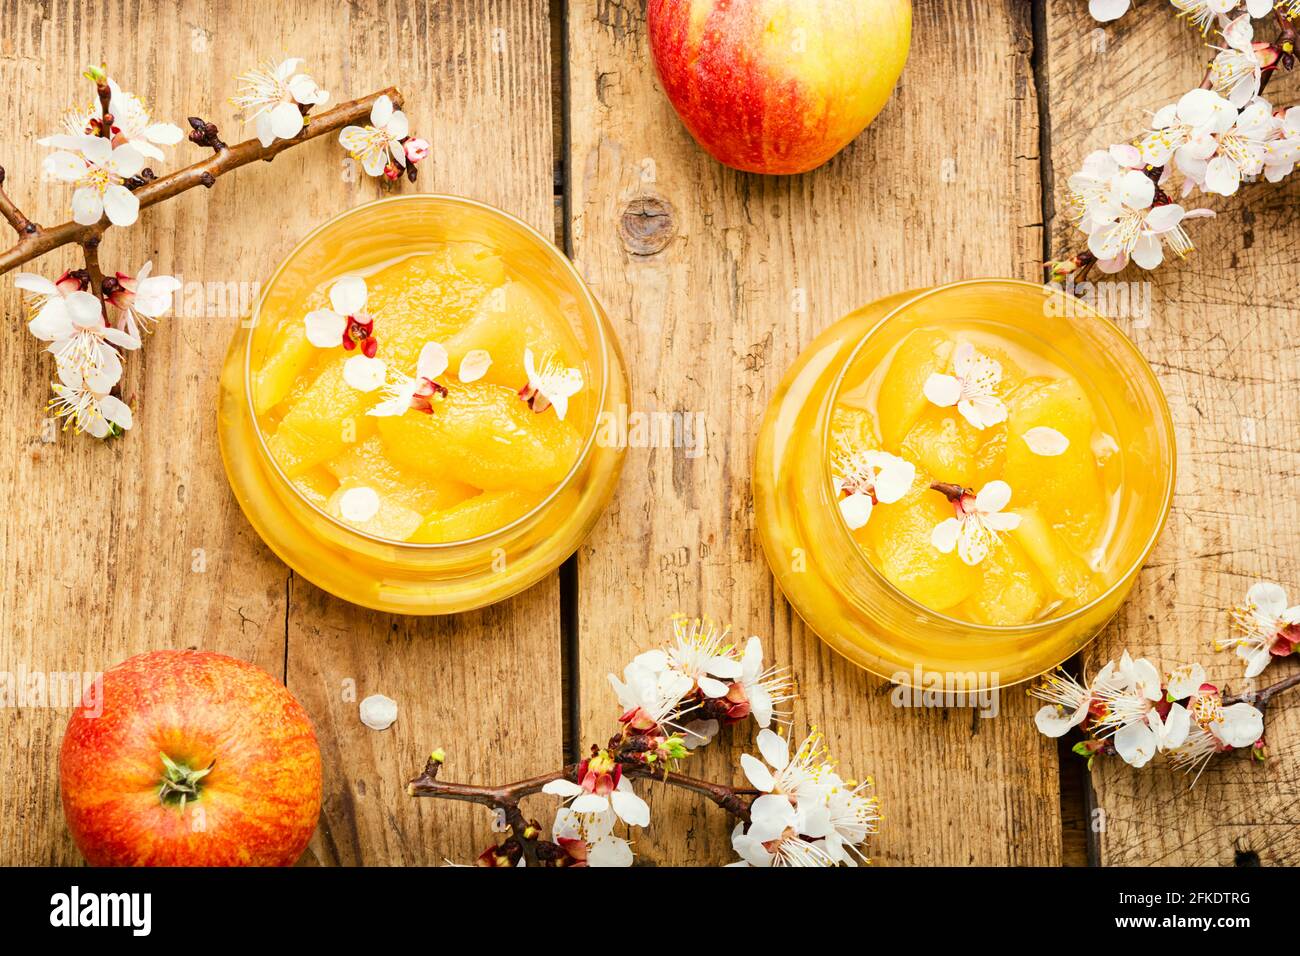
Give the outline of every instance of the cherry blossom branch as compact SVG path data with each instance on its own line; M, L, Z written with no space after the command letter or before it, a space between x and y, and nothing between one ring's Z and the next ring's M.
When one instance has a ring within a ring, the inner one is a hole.
M37 231L39 227L26 216L22 212L9 197L3 188L6 176L4 168L0 166L0 213L19 235L28 235Z
M440 750L429 757L423 772L407 784L407 795L471 802L505 811L507 819L518 836L523 837L511 817L512 810L523 821L517 805L522 798L542 792L545 785L557 780L578 781L579 764L570 764L555 771L500 786L479 786L441 781L437 778L444 761ZM655 768L639 762L621 763L623 776L657 781L704 797L739 820L749 822L749 799L757 794L754 790L713 783L676 772Z
M205 160L160 177L144 180L132 190L142 208L168 200L198 186L211 188L220 176L259 160L269 162L288 149L354 124L365 123L376 100L386 94L399 109L403 102L402 95L394 88L389 88L345 103L312 117L300 133L289 139L279 139L265 147L255 138L227 147L216 139L216 127L203 122L203 129L211 128L210 138L215 142L214 155ZM93 225L82 225L70 221L46 228L32 224L0 190L0 212L21 237L17 244L0 254L0 275L65 245L76 243L84 246L90 240L98 240L111 225L106 218Z
M1255 70L1257 82L1250 104L1260 99L1275 73L1284 69L1289 71L1295 67L1297 38L1300 33L1293 18L1294 14L1275 7L1272 11L1278 30L1276 38L1270 42L1253 43L1253 55L1260 60ZM1098 260L1098 256L1086 248L1071 256L1044 262L1049 281L1059 281L1069 276L1077 286L1085 281ZM1148 164L1139 168L1154 184L1154 197L1149 205L1153 209L1176 201L1162 189L1162 182L1170 168L1170 162L1158 165ZM1222 49L1207 67L1197 88L1206 91L1215 91L1218 58L1231 52ZM1190 242L1176 223L1169 231L1175 238L1170 244L1182 255L1191 249ZM1197 210L1186 214L1187 219L1199 215L1214 215L1210 210ZM1154 268L1161 258L1157 254L1155 263L1139 263L1145 268ZM1128 263L1127 248L1120 260L1119 268ZM1102 268L1106 271L1117 271L1115 267L1107 268L1104 262ZM1225 27L1226 36L1233 27ZM1204 184L1198 180L1196 184L1204 189ZM1157 237L1157 242L1164 241L1164 237Z
M1248 691L1224 698L1225 705L1241 702L1252 704L1262 713L1273 697L1300 685L1300 671L1292 676L1277 682L1258 691Z

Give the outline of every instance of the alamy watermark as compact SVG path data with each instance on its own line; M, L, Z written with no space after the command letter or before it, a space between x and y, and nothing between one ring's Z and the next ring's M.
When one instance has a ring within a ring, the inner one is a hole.
M102 672L50 671L29 670L23 665L16 671L0 671L0 708L32 709L39 708L65 709L80 706L85 716L97 718L103 714Z
M1071 318L1084 314L1084 308L1094 310L1117 322L1129 322L1134 329L1148 328L1151 324L1152 283L1144 281L1117 281L1105 280L1076 282L1072 276L1061 282L1049 282L1046 287L1065 294L1049 297L1044 304L1044 315Z
M614 448L669 448L682 450L685 458L696 459L704 455L706 438L706 418L704 412L680 411L653 411L631 410L623 403L612 410L601 412L597 423L596 442L599 447Z
M927 671L916 665L911 673L904 671L895 672L890 679L895 685L890 696L891 703L897 708L973 708L982 719L996 718L1000 711L999 672L949 672Z

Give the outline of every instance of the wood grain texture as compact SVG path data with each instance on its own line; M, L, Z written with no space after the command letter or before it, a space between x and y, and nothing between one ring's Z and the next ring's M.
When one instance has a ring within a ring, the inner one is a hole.
M558 588L554 577L493 611L436 621L390 617L347 606L291 575L252 533L227 487L214 433L217 371L240 311L200 309L165 320L127 371L127 391L135 396L136 427L126 439L104 445L68 434L43 444L41 406L52 368L19 324L20 302L7 277L0 298L13 326L0 340L0 392L13 414L0 448L0 481L13 507L4 524L0 624L0 671L99 670L146 648L196 645L250 659L285 679L317 724L326 766L325 808L305 862L426 863L470 857L490 840L485 815L446 805L419 805L400 791L434 744L447 745L457 778L480 781L537 772L561 759ZM100 60L173 123L199 113L233 137L233 76L265 59L304 55L311 74L339 100L395 83L405 94L413 127L433 144L435 158L422 166L418 188L486 199L549 230L553 189L548 12L545 0L339 4L323 0L247 3L0 3L0 68L9 133L1 150L11 195L41 223L67 219L69 191L60 184L40 185L38 136L50 133L64 107L94 95L80 70ZM106 266L136 267L151 257L158 272L182 274L187 283L257 283L313 224L380 194L379 186L348 166L338 142L322 140L146 212L137 227L109 232L102 254ZM75 862L59 809L55 760L68 708L0 709L0 739L19 742L0 757L0 863ZM378 735L359 724L355 700L377 691L398 699L401 715L394 729ZM199 149L185 142L172 149L167 168L185 164ZM38 263L50 275L75 261L71 253ZM207 570L192 572L200 548Z
M1036 734L1023 693L1005 693L999 720L972 720L972 711L897 710L889 704L888 685L839 659L806 629L776 592L754 528L749 474L759 419L782 373L814 335L855 306L903 289L979 275L1035 276L1042 241L1029 6L1020 2L916 2L913 52L894 99L866 133L825 167L801 177L767 178L726 170L697 148L675 116L656 81L639 4L573 0L568 17L571 236L575 260L612 316L628 358L635 409L704 414L707 442L698 459L672 449L630 449L619 496L579 559L581 737L586 744L608 736L618 710L604 675L667 635L670 612L707 613L760 636L777 663L792 665L802 687L796 727L819 726L848 774L875 776L886 820L874 853L882 863L1059 863L1061 855L1056 748ZM652 828L638 833L638 850L650 863L717 863L731 858L728 821L711 806L651 789ZM623 213L637 200L660 200L672 209L673 236L661 253L639 254L619 236ZM725 735L692 763L692 773L726 780L750 735Z
M1294 241L1300 185L1294 178L1286 185L1248 184L1235 197L1209 197L1194 203L1218 210L1217 219L1189 224L1198 249L1187 261L1167 263L1152 274L1132 269L1116 278L1152 282L1150 326L1128 323L1128 331L1154 367L1167 394L1178 433L1179 474L1174 507L1167 529L1120 615L1089 655L1090 670L1128 648L1169 665L1196 660L1205 663L1213 682L1243 691L1241 662L1228 653L1215 653L1211 641L1227 633L1226 612L1255 580L1275 580L1295 594L1300 587L1300 562L1295 549L1300 502L1286 491L1300 471L1300 410L1294 396L1297 367L1293 297L1300 266ZM1267 732L1272 758L1263 766L1242 758L1216 758L1194 788L1168 768L1135 770L1117 761L1100 762L1091 777L1103 830L1095 835L1101 863L1115 865L1229 865L1254 853L1265 866L1300 863L1300 701L1292 695L1277 699L1269 708ZM1165 9L1142 10L1102 29L1090 20L1085 5L1070 0L1049 0L1047 69L1053 167L1058 203L1065 180L1089 150L1136 136L1150 113L1199 83L1207 56L1198 34ZM1081 236L1058 216L1051 226L1055 252L1075 251ZM1268 95L1278 105L1300 100L1295 77L1282 76ZM1258 688L1295 672L1295 659L1275 663L1253 683ZM1260 21L1260 36L1272 28Z

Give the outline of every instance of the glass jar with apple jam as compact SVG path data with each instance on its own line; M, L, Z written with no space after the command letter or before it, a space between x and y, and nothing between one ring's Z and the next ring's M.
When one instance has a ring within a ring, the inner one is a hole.
M817 338L786 374L761 424L754 476L756 517L766 554L782 591L807 624L838 652L868 670L899 683L932 686L938 674L948 689L984 689L1026 681L1071 657L1106 624L1124 600L1166 520L1174 486L1176 444L1166 400L1149 366L1124 333L1092 308L1049 287L1013 280L981 279L887 297L846 316Z
M454 197L418 195L380 200L346 212L314 230L279 265L230 347L220 380L219 435L227 474L242 509L262 538L293 569L332 594L373 609L410 614L452 613L494 603L533 584L558 566L584 540L613 493L624 450L597 440L603 416L627 404L624 366L604 313L569 261L529 225L484 204Z

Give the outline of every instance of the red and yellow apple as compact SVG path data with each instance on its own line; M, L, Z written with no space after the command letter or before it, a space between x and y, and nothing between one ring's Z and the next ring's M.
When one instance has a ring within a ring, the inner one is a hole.
M316 737L305 710L280 682L250 663L207 651L160 651L137 655L104 673L91 707L91 693L73 715L64 737L59 761L64 816L78 849L91 865L130 866L287 866L297 861L316 827L321 803L321 759Z
M693 138L718 161L740 170L771 174L796 174L822 165L861 133L886 104L907 59L911 30L911 0L648 0L647 19L650 47L666 94Z

